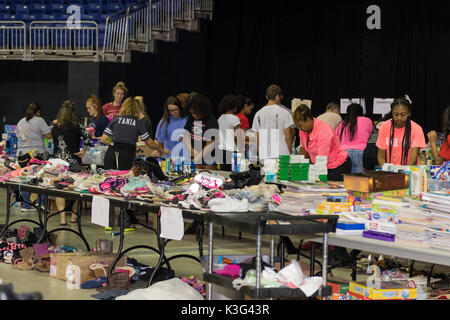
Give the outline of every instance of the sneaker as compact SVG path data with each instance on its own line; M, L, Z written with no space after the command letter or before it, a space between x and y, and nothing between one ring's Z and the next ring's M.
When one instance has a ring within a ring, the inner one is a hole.
M111 231L115 228L113 227L105 227L104 230L107 231Z
M34 208L21 208L21 212L34 212L37 210Z

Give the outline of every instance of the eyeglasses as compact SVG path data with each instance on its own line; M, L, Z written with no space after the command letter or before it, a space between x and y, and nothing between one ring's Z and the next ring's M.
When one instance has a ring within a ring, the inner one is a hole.
M178 108L174 109L168 109L169 114L170 113L173 113L178 112Z

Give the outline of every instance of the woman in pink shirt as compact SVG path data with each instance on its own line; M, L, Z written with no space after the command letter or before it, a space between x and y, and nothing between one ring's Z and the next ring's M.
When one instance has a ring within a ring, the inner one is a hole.
M346 151L341 146L334 129L328 124L313 117L310 109L305 105L301 105L293 112L293 118L295 123L299 129L299 135L302 147L299 152L309 158L313 164L316 162L316 156L327 156L328 180L331 181L343 181L343 174L350 174L352 165L351 160Z
M113 102L106 103L106 104L102 106L102 111L103 113L109 120L110 121L114 118L118 117L124 100L126 98L128 90L125 85L124 82L119 82L114 86L113 91L113 98L114 98Z
M351 173L363 173L363 153L373 129L372 121L368 118L363 116L363 107L358 104L350 104L347 108L347 114L343 121L339 123L336 129L336 133L342 146L348 153L351 159L352 165L352 169Z
M411 104L406 98L401 98L395 100L391 105L392 119L383 123L380 128L377 143L378 151L377 155L378 163L381 167L385 163L390 163L396 165L414 165L418 164L418 158L420 149L426 147L425 139L423 131L421 127L410 119L411 111Z

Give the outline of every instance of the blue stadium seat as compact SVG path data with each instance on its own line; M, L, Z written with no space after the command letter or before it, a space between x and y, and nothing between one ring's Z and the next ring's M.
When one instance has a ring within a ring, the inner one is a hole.
M88 9L84 11L90 13L96 13L101 14L102 12L102 5L98 4L94 4L90 3L87 8Z
M38 13L42 14L47 12L48 10L48 5L42 3L40 4L35 4L31 5L33 14L34 13Z
M117 4L112 4L108 3L104 11L106 13L110 13L110 14L118 12L121 10L125 8L125 6L115 3Z
M56 19L55 15L49 14L42 14L41 16L41 20L44 21L55 21Z
M101 16L100 14L99 21L101 23L105 23L107 18L109 15L110 14L102 14Z
M86 21L96 21L96 23L99 19L99 15L97 14L82 14L81 16L81 20Z
M34 21L39 21L40 19L40 15L36 14L24 14L20 15L18 14L17 16L20 21L23 21L28 23Z
M55 20L58 21L68 21L66 20L70 17L68 16L70 15L66 14L55 13L54 16L55 16Z
M8 13L8 14L12 13L13 10L11 6L7 5L4 5L0 4L0 13Z
M15 13L18 14L28 14L30 13L30 9L32 9L27 5L20 4L16 5L15 9Z
M49 8L48 11L48 13L55 14L62 14L66 12L66 8L64 4L54 4L52 3Z

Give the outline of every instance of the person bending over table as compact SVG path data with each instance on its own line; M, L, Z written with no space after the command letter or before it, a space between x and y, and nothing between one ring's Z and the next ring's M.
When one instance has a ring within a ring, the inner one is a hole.
M392 119L385 122L380 126L377 142L378 151L377 155L378 163L381 166L386 163L390 163L394 165L414 165L418 164L420 149L426 147L424 134L421 126L414 122L410 119L412 106L406 98L400 98L395 100L391 105Z
M437 138L437 135L435 131L430 131L427 135L429 140L433 155L434 163L437 165L441 165L446 161L450 161L450 107L447 107L443 115L442 127L442 131L444 135L444 140L438 153L437 148L436 142Z
M22 155L29 157L25 154L34 150L40 153L45 153L45 148L44 137L51 139L52 137L50 130L44 119L41 116L41 107L37 103L31 102L27 108L25 117L20 120L17 125L18 150L19 162ZM21 202L21 211L27 212L28 211L36 211L30 204L31 202L30 197L31 193L21 191L20 195L25 202ZM46 196L41 196L39 202L39 197L36 202L44 209L46 205Z
M163 148L151 141L149 133L146 130L143 123L138 119L139 115L139 100L130 96L123 104L118 117L113 119L105 130L101 138L101 142L109 145L104 157L104 167L107 171L108 169L121 170L130 170L133 166L136 155L136 144L139 137L151 148L156 149L159 154L168 154L168 150ZM110 144L110 139L113 144Z
M81 159L89 148L91 143L91 135L83 126L79 124L78 119L75 113L75 103L69 100L63 102L63 104L57 115L56 123L52 129L52 133L54 144L54 157L67 161L70 164L81 164ZM63 211L66 207L64 198L57 198L55 200L58 211L62 211L60 215L60 225L66 225L65 212ZM73 213L72 214L71 223L76 223L77 216ZM80 151L80 144L81 138L84 138L84 146L82 151ZM69 205L71 208L75 201L71 201Z
M90 123L89 121L88 127L92 128L95 130L92 135L96 138L102 137L104 131L108 125L110 120L106 117L103 113L101 106L101 102L96 95L91 95L86 102L86 108L88 113L91 118Z
M187 109L191 116L188 119L185 126L185 134L184 141L191 156L196 165L196 168L205 169L215 169L214 162L204 165L206 158L210 156L212 160L215 159L215 152L214 147L216 146L215 139L219 129L217 118L211 113L211 102L207 97L201 94L192 94L187 103ZM197 151L196 147L196 141L199 147ZM214 131L209 129L216 129L216 133Z
M351 174L352 166L351 160L346 150L342 148L334 129L328 124L313 117L311 111L307 106L303 104L296 109L293 114L293 118L295 123L299 129L299 135L302 146L299 153L310 159L314 165L317 156L327 156L328 181L343 181L343 174Z
M163 109L164 109L162 118L159 123L156 129L156 133L155 137L158 143L172 152L173 150L176 156L178 155L182 157L186 151L182 142L183 138L184 130L187 120L182 103L177 97L170 96L165 101ZM183 150L177 150L178 148L174 148L178 145ZM185 99L186 101L189 94L180 94L183 95L187 95Z
M352 173L362 173L364 168L363 163L363 153L367 146L367 143L372 133L373 127L371 119L363 116L363 108L361 105L352 103L347 108L347 114L343 121L339 123L336 129L336 133L339 139L341 146L346 150L350 157L352 162Z

